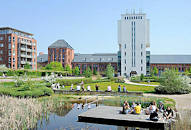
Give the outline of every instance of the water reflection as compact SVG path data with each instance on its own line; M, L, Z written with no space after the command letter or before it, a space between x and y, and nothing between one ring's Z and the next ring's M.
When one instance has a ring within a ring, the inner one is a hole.
M55 110L51 113L50 114L48 118L43 118L41 122L40 120L37 125L37 130L46 130L44 129L51 130L58 129L70 130L68 129L77 130L115 130L147 130L149 129L142 128L126 127L110 125L98 124L90 123L78 122L78 115L86 111L91 108L95 108L97 104L85 104L83 103L79 104L75 103L68 107L62 107Z

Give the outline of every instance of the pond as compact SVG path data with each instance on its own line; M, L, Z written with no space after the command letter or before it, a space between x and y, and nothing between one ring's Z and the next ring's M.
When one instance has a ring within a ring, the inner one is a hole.
M61 130L71 130L69 129L76 130L113 130L150 130L145 128L141 128L122 126L109 125L101 124L88 123L82 122L78 122L78 115L88 110L88 106L85 106L83 109L82 107L78 108L80 104L74 103L72 107L73 108L65 108L62 112L58 112L50 113L48 119L44 118L40 121L38 121L37 128L35 129L40 130L56 130L54 129ZM96 106L96 104L92 104L91 107L91 108L95 108ZM98 105L104 105L104 103L100 104Z

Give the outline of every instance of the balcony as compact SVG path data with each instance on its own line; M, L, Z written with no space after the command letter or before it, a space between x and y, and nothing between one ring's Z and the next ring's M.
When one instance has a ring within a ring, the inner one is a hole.
M27 58L32 58L32 55L26 55Z
M28 52L32 52L32 49L27 48L26 51Z
M20 41L21 44L32 46L32 43L23 41Z
M26 48L22 47L21 48L20 47L21 51L26 51Z
M26 54L21 54L21 57L26 57Z

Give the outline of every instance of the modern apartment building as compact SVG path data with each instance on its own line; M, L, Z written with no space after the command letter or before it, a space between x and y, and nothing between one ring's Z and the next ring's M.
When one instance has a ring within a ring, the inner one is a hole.
M33 38L33 34L18 30L19 29L16 29L8 27L4 27L0 28L0 64L3 65L4 65L9 68L16 69L24 68L25 63L29 63L30 64L32 69L37 69L37 41Z
M139 75L143 74L146 75L146 48L150 47L149 38L149 21L144 13L136 13L135 11L131 13L122 14L120 20L118 20L118 37L119 51L118 56L119 54L120 61L119 66L121 66L120 68L120 72L121 76L129 77L133 75Z
M72 67L72 63L71 65L73 58L74 60L74 49L64 40L58 40L52 44L48 47L48 63L56 61L59 62L61 62L63 66L70 65L68 66Z

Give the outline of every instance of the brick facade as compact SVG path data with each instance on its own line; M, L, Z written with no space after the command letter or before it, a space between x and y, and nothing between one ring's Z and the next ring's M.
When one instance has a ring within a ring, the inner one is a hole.
M37 69L37 41L31 37L33 35L28 33L27 33L11 28L0 28L1 33L0 34L0 62L1 66L2 64L9 68L16 69L23 68L26 63L28 63L30 64L32 69ZM23 36L25 35L31 36L29 37Z

